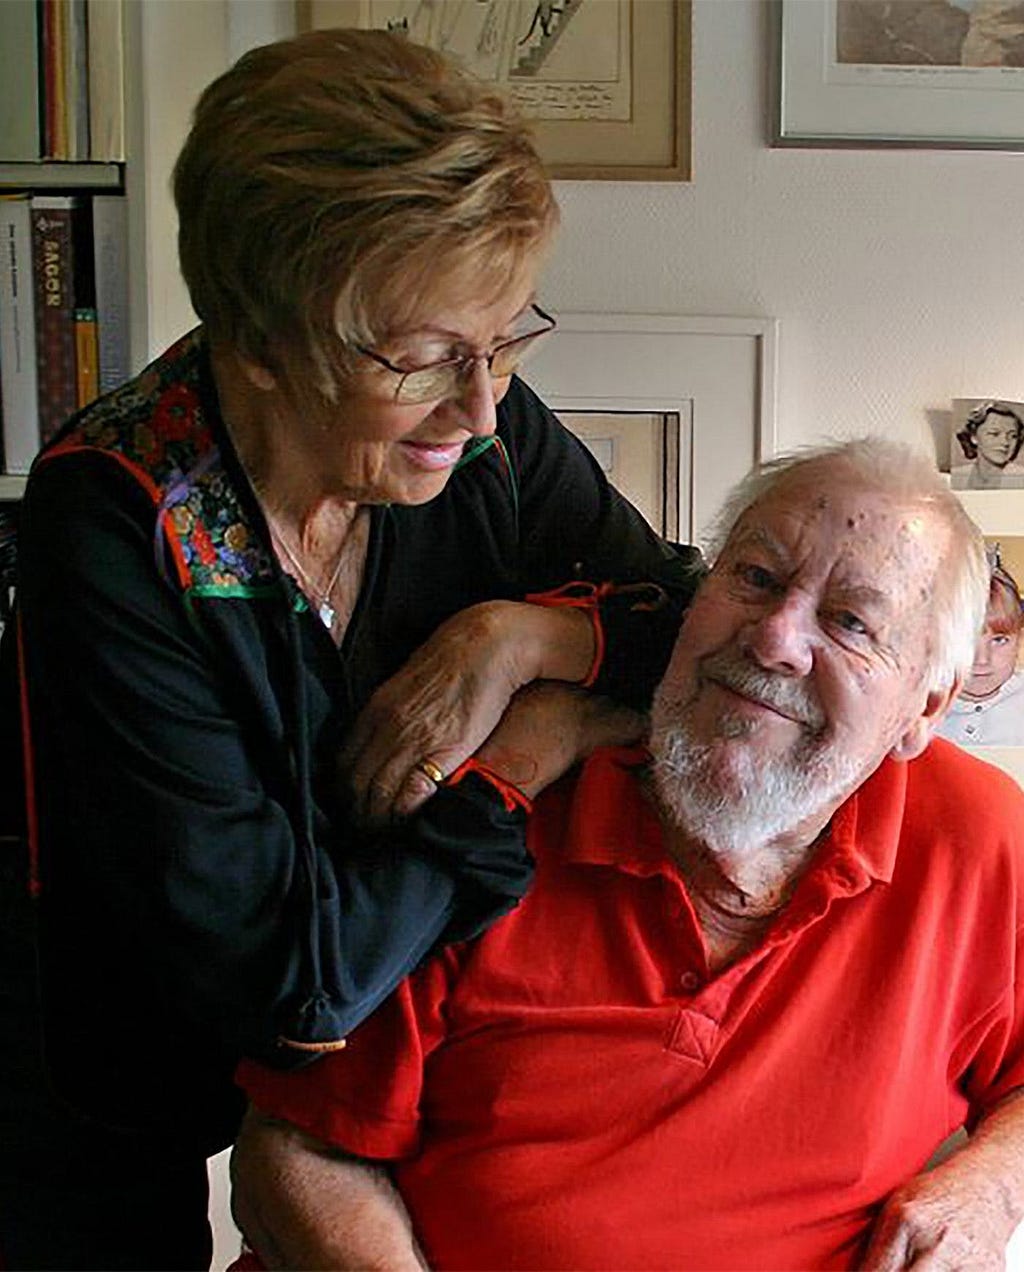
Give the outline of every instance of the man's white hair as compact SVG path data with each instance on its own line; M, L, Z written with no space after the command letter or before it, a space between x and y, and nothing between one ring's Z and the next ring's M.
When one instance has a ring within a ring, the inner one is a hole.
M931 689L945 691L957 675L965 677L973 665L976 642L983 628L989 589L990 571L982 534L929 458L910 446L879 437L866 437L855 440L808 447L756 467L731 491L704 539L705 555L712 566L742 515L795 472L807 468L821 469L823 478L859 484L913 503L926 503L944 519L951 533L951 547L940 567L936 587L933 592L934 628L930 660Z

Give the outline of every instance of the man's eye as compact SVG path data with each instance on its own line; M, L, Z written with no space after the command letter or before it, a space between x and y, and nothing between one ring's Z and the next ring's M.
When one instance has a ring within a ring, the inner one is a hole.
M842 611L837 614L836 618L837 624L846 631L860 635L867 635L869 630L866 624L855 614L849 611Z
M776 586L776 581L774 576L767 568L751 563L739 563L736 568L736 574L740 581L753 588L760 590L773 590Z

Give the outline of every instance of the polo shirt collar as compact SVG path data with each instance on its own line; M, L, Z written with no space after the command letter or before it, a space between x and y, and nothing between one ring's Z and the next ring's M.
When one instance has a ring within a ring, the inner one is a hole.
M659 820L639 778L647 768L651 757L644 746L599 749L586 761L576 784L561 855L569 863L611 866L639 876L675 872L665 852ZM889 883L894 871L907 794L908 764L887 757L865 783L837 810L815 865L837 874L850 889L858 890L872 880Z

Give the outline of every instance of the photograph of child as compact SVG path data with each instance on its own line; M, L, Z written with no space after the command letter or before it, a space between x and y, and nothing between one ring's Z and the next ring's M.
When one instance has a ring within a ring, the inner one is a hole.
M1024 488L1024 463L1018 462L1024 438L1024 403L992 399L957 399L953 402L951 443L951 484L953 488L974 490Z
M985 626L976 646L974 664L961 692L938 730L939 735L965 746L1024 746L1024 672L1018 664L1024 618L1020 590L1014 576L1001 556L999 544L992 551L993 567ZM1014 562L1014 571L1022 578L1021 567Z

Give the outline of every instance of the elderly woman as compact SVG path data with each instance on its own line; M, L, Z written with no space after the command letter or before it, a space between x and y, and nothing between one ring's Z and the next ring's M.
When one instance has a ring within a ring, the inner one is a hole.
M513 372L555 323L535 301L536 276L557 220L550 188L522 124L494 93L432 53L383 32L320 32L251 52L204 93L175 172L182 268L201 324L126 386L76 416L34 467L22 511L20 650L31 889L39 895L39 960L45 1060L62 1105L18 1096L21 1132L7 1139L0 1244L8 1267L195 1268L208 1264L205 1156L231 1142L241 1107L229 1078L241 1054L288 1066L344 1044L344 1037L434 945L471 936L517 901L531 877L526 849L508 850L508 824L522 821L527 797L606 731L635 731L635 715L606 717L570 688L556 727L495 726L514 692L535 679L590 686L640 706L658 676L694 571L657 539Z
M953 487L970 489L1013 488L1024 486L1024 468L1015 462L1024 441L1024 423L1017 412L1004 403L989 401L972 410L956 437L964 456L972 463L952 468L952 483Z
M1016 581L998 564L992 574L984 629L978 640L971 672L938 731L940 735L965 746L1024 746L1024 672L1018 669L1019 650L1024 622L1024 610Z

